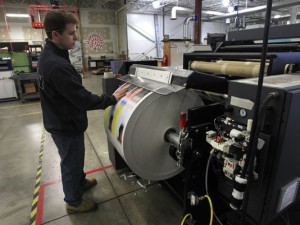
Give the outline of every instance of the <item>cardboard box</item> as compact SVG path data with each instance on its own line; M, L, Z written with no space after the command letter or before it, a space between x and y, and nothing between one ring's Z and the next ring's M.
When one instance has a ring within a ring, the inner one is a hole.
M24 89L25 93L33 93L37 92L36 88L34 83L25 83L24 85Z

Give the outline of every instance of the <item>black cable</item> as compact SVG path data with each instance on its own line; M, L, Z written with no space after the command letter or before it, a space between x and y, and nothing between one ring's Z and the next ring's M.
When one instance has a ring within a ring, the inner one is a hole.
M241 177L245 179L248 166L253 167L255 157L254 153L257 146L257 139L255 139L256 133L258 133L257 128L257 123L259 111L260 101L264 75L266 58L268 43L269 29L271 16L272 6L272 0L267 0L266 16L264 30L263 45L262 52L262 56L260 66L259 76L257 88L256 93L255 106L254 110L253 125L251 131L250 137L249 150L241 176ZM253 177L251 176L252 175L248 176L248 184L247 182L244 198L242 205L242 216L240 222L241 225L245 224L245 219L248 205L249 193L249 187L252 181ZM251 168L249 168L250 172Z

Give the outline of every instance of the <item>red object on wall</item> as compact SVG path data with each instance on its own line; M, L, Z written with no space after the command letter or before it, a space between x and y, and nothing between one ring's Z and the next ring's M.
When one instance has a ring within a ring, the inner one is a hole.
M164 55L163 59L162 66L168 66L168 59L167 55Z
M32 27L37 29L41 28L44 28L44 26L43 22L32 22Z
M58 8L69 12L73 12L78 18L78 11L77 7L73 6L56 6L54 7L50 5L31 5L30 3L29 8L29 12L31 17L31 21L32 27L36 29L40 29L44 28L44 26L43 22L39 21L40 19L40 12L47 13L47 12Z

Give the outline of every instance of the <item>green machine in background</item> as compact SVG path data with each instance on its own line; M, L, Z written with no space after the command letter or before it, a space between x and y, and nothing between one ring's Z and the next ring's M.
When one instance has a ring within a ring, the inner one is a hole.
M29 58L28 53L24 52L14 52L16 53L12 53L12 56L14 68L13 67L14 72L27 72L25 73L31 72L31 64Z
M0 58L5 57L9 57L12 59L13 63L13 71L16 73L20 73L24 72L27 73L31 72L31 64L28 53L24 52L16 52L12 53L0 53Z

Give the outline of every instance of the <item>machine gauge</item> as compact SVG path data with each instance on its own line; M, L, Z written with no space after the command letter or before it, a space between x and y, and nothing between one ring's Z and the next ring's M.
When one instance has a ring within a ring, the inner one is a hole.
M245 109L240 109L239 113L241 117L245 117L247 113Z

